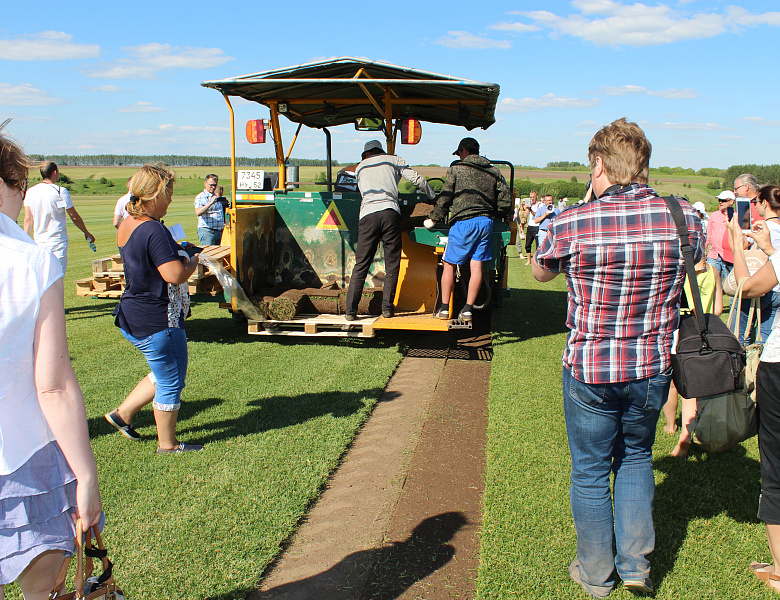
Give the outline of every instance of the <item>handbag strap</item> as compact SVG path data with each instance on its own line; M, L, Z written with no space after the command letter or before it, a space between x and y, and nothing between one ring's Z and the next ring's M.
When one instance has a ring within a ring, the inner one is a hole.
M84 581L84 535L82 529L82 521L80 517L76 523L75 552L77 559L77 569L74 582L75 590L74 599L83 599ZM68 567L70 562L70 558L65 560L53 588L49 596L50 600L56 598L61 595L60 591L65 583Z
M739 283L730 308L727 320L727 327L734 333L735 337L739 338L739 320L738 316L741 311L741 307L743 292L743 287L748 277L744 277ZM760 303L760 299L756 297L751 299L747 322L745 329L745 337L750 330L753 323L753 318L755 313L757 326L756 333L756 344L763 344L763 338L761 332L761 319L762 315Z
M91 529L87 538L85 551L87 567L86 571L87 577L91 576L93 569L93 558L100 558L102 563L103 571L101 575L98 579L98 583L101 584L108 582L113 582L113 565L107 556L107 552L103 544L100 532L98 526L93 526ZM91 538L93 534L96 539L97 548L93 548Z
M690 244L689 231L684 216L683 212L678 200L673 196L662 197L670 211L677 228L686 271L694 303L695 314L702 342L702 350L711 350L707 337L708 330L704 316L698 282L695 273L694 254L693 249Z

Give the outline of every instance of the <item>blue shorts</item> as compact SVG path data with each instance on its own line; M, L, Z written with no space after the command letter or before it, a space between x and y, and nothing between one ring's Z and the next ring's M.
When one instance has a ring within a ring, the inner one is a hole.
M125 331L120 329L125 338L141 351L146 359L155 380L155 395L153 405L155 409L168 412L179 410L180 404L181 391L185 386L185 382L188 360L186 332L180 328L169 328L142 339L136 338Z
M482 262L492 260L491 240L494 223L491 218L483 216L473 218L455 222L450 229L443 260L448 263L458 265L464 264L470 260L480 261Z

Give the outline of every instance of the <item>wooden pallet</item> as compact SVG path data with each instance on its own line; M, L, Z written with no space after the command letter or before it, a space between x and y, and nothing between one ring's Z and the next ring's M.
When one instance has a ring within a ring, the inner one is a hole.
M94 277L76 280L76 296L104 298L119 298L124 290L124 279L115 279L104 277Z
M119 298L125 287L123 266L120 254L116 254L108 257L93 260L92 265L93 277L76 280L76 296L83 296L103 298ZM216 295L222 292L222 288L215 274L203 264L199 264L195 272L188 280L189 295L202 294ZM224 267L229 267L230 253L230 246L208 246L203 249L202 254L222 263Z
M375 336L373 324L379 317L361 317L348 323L343 315L303 315L287 321L281 321L269 320L262 322L250 320L248 324L248 333L255 335L280 335L306 337L354 337L369 338Z

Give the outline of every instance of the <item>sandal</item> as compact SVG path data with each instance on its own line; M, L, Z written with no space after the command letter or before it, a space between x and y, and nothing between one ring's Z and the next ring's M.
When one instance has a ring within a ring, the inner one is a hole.
M185 444L184 442L180 442L176 447L169 449L157 448L157 454L175 454L193 451L199 451L203 450L204 446L197 444Z
M750 568L755 576L765 583L769 584L770 581L780 581L780 576L774 573L774 569L773 565L768 563L752 562Z

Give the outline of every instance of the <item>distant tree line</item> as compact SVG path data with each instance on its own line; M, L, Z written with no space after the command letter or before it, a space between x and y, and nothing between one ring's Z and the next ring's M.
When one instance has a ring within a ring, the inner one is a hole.
M562 171L572 171L587 168L586 165L579 162L565 161L558 161L554 162L548 162L545 169L547 170Z
M769 184L776 185L780 185L780 165L774 164L772 165L737 165L729 167L724 174L724 186L730 187L738 176L742 174L753 174L761 185Z
M110 154L88 155L53 155L31 154L30 158L35 161L49 160L63 166L142 166L143 164L160 162L166 165L174 167L205 166L230 166L231 162L230 157L182 155L120 155ZM276 159L271 157L261 158L237 157L235 162L243 166L249 166L264 167L277 165ZM320 159L301 159L291 158L289 164L295 166L325 166L328 161ZM339 165L338 161L331 161L334 166Z

